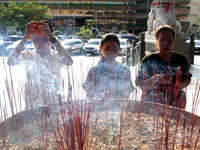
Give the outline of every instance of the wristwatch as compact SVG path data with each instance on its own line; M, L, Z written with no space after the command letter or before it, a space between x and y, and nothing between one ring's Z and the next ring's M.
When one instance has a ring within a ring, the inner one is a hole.
M54 37L56 36L51 36L50 38L50 42L53 43L54 43L58 40Z

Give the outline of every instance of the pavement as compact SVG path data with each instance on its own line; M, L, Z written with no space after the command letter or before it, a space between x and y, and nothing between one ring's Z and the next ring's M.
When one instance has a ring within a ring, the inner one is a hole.
M186 110L190 112L191 112L194 105L193 106L193 102L197 102L198 106L196 108L196 112L194 113L200 116L200 96L198 96L198 94L200 91L200 79L199 81L200 77L200 55L195 55L194 60L194 64L191 64L190 69L190 73L192 73L192 75L191 82L187 88L187 101Z

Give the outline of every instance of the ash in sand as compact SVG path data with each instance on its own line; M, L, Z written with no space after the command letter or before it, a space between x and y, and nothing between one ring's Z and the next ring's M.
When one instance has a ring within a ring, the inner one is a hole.
M93 149L98 149L102 150L107 149L125 149L129 150L136 149L146 150L163 149L200 149L200 144L199 137L200 127L199 125L200 121L199 117L193 115L181 110L164 105L147 102L109 100L105 101L94 101L90 102L84 101L70 101L63 103L61 99L58 107L60 107L59 111L56 111L55 106L51 106L51 109L44 107L40 107L41 112L40 115L35 113L34 109L20 113L0 124L1 128L0 137L1 137L0 144L0 149L21 149L25 150L32 149L46 149L50 150L59 149L86 150ZM12 120L15 117L16 122Z

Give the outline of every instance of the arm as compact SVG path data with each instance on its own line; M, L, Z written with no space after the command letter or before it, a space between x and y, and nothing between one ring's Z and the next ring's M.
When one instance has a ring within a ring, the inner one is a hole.
M164 85L169 84L171 81L171 77L170 79L167 75L163 74L156 74L156 75L151 77L147 79L143 79L143 80L139 82L138 77L136 80L137 85L138 85L141 90L145 90L146 91L152 89L152 87L154 87L159 84ZM172 86L173 88L173 85Z
M72 65L73 63L72 57L71 56L67 50L62 46L58 40L56 40L56 42L54 44L56 48L64 63L68 66Z
M58 52L61 57L64 64L68 66L72 65L73 63L73 61L71 55L69 53L60 43L51 32L47 23L38 23L38 25L45 35L55 46Z
M34 32L35 31L34 27L35 29L36 22L34 21L31 22L26 24L25 27L25 34L23 38L19 44L12 50L9 56L7 61L8 65L12 65L10 66L16 65L19 61L19 57L21 53L26 42Z
M143 87L143 83L145 86L145 90L147 90L151 89L151 88L153 84L153 77L150 78L145 80L144 80L140 82L139 81L137 77L136 81L136 85L142 90L144 90Z
M12 66L17 65L19 61L19 57L27 40L28 40L28 37L26 36L24 36L22 40L20 42L11 52L8 58L7 63L8 65Z
M124 98L129 98L130 94L135 90L135 87L133 85L131 75L129 68L128 71L127 75L125 79L125 83L124 90L125 88L124 93L125 91L124 95Z
M85 81L82 85L82 87L86 93L87 98L88 97L91 97L94 91L94 82L92 82L93 74L91 71L92 70L90 70L87 75L87 77Z
M171 91L174 92L175 92L175 88L177 88L176 90L180 91L181 90L185 88L190 84L192 75L189 71L189 67L188 60L182 55L181 54L182 58L180 59L181 61L181 66L178 67L179 73L180 79L181 77L181 81L182 82L178 83L178 87L176 87L176 83L173 84L171 88Z
M152 77L142 81L143 82L138 82L137 84L141 90L150 90L152 87L154 82L154 84L157 84L161 82L161 85L163 82L163 84L167 83L168 85L171 81L166 75L162 74L159 74L155 75L155 80L153 75L153 77ZM176 84L172 84L171 88L171 92L175 92L175 91L176 87L179 92L181 90L183 89L189 85L191 80L189 78L187 81L183 81L180 83L179 83L177 87L176 86ZM135 80L138 81L138 79ZM144 85L145 87L142 86ZM167 81L166 79L167 79L168 79ZM165 79L166 81L165 83Z
M188 81L184 81L182 82L178 85L178 89L177 90L179 91L185 88L190 84L191 80L189 79ZM175 83L173 86L172 84L171 91L174 92L175 92L176 87Z

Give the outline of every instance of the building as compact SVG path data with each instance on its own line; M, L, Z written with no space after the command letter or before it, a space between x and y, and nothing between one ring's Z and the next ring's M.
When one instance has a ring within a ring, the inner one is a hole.
M195 18L200 17L200 0L190 0L190 2L188 3L182 3L181 6L183 6L187 8L187 7L190 8L190 11L188 15L179 15L179 18L181 22L188 22L189 24L188 30L186 30L196 34L199 34L200 37L199 31L200 25L200 23L195 20L197 19Z
M49 13L53 14L52 22L53 21L55 26L60 26L62 31L68 33L73 33L77 31L83 25L91 27L98 28L102 32L118 32L122 30L126 30L130 33L138 34L143 31L147 31L147 25L148 15L153 0L102 0L98 2L94 0L76 0L72 1L68 0L60 0L58 1L49 0L45 1L37 1L38 4L43 4L48 5L51 11ZM200 14L199 11L193 9L196 4L200 3L199 0L176 0L175 10L177 13L177 20L179 20L182 26L182 31L186 33L191 26L191 22L193 24L196 17ZM20 1L16 1L16 3L26 3L28 0L22 0ZM2 3L10 3L7 1L0 1Z

